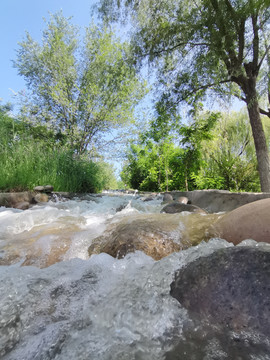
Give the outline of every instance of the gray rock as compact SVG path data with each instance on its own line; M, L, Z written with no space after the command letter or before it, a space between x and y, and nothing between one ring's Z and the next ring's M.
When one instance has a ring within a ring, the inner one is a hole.
M45 191L44 190L44 186L36 186L34 189L34 191L41 192Z
M237 359L242 360L267 359L270 352L269 336L270 332L270 251L259 248L242 246L244 247L231 247L219 250L208 256L199 258L178 271L174 281L171 285L171 295L179 301L181 305L187 309L191 320L184 325L183 333L174 349L168 352L165 357L166 360L196 360L207 359L216 360Z
M173 196L171 194L167 193L165 193L163 197L163 202L172 202L173 200Z
M116 208L116 212L119 212L126 208L126 207L128 204L128 202L124 203L120 205Z
M144 198L143 199L144 202L153 201L154 199L154 197L153 196L149 196Z
M0 193L0 206L11 207L16 207L17 204L25 202L31 203L33 202L33 198L35 194L31 192L20 192L16 193Z
M163 212L172 214L177 213L179 213L185 211L205 214L206 212L200 208L194 205L193 205L182 203L177 202L173 202L168 204L160 211Z
M49 193L51 193L53 190L53 186L51 185L48 185L44 186L44 192Z
M239 193L233 193L229 191L221 190L195 190L193 191L186 191L182 192L178 191L174 191L170 192L170 193L176 201L180 197L187 197L190 203L199 207L205 210L210 213L220 212L224 212L230 211L248 203L250 203L261 199L270 198L270 193L249 193L245 192Z
M237 332L249 329L268 335L270 334L270 252L259 248L243 246L241 247L231 247L218 250L206 257L202 257L180 269L176 275L175 280L171 285L171 290L170 294L180 302L182 306L188 309L192 317L212 323Z
M30 204L29 202L25 201L21 202L20 202L14 205L14 209L15 208L22 210L25 210L29 208Z

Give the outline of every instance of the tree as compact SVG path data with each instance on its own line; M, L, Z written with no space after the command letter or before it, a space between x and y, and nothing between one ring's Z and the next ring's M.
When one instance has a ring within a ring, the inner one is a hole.
M183 187L184 182L182 177L178 175L182 172L182 168L178 161L184 150L178 148L174 143L176 134L179 129L179 116L168 114L162 102L157 102L155 109L155 118L149 122L149 131L144 131L139 133L139 137L137 141L131 141L129 149L127 151L127 159L121 175L123 181L133 188L152 191L166 191L176 188ZM179 165L175 166L176 162Z
M54 130L65 143L78 154L83 154L92 146L96 139L107 131L129 121L132 117L134 107L144 94L145 84L140 81L134 70L128 63L129 44L121 43L108 28L91 25L86 31L83 47L80 43L76 28L60 13L51 16L43 33L42 43L35 42L27 32L26 39L20 43L17 53L17 58L14 65L25 79L30 92L30 99L24 108L24 114L26 118L45 123Z
M186 191L190 190L194 188L194 175L196 175L200 169L202 164L203 151L202 148L202 142L209 142L209 140L212 140L212 136L211 131L220 117L220 113L206 113L199 116L195 114L193 123L189 125L182 125L179 129L179 133L181 136L181 143L185 150L182 155L181 160L183 164L184 171L185 177L185 187Z
M270 43L269 29L270 19L270 13L269 0L196 0L191 2L183 0L172 1L162 0L158 1L150 0L101 0L100 11L105 17L114 19L119 10L126 8L131 8L130 17L134 22L133 44L138 62L147 57L149 61L157 67L159 78L168 99L176 103L205 97L211 89L220 94L233 95L244 101L247 107L255 146L262 191L270 191L269 154L260 114L270 117L270 111L262 108L259 104L259 98L262 88L264 93L268 93L268 102L270 99L269 82L265 81L264 72L269 70L266 66L269 59Z
M241 191L259 191L259 178L257 170L256 157L254 149L254 143L252 137L252 133L247 114L243 112L233 112L229 114L223 113L219 120L211 131L211 141L202 141L201 146L202 160L199 172L193 176L197 186L199 189L212 188ZM268 128L266 134L269 135Z

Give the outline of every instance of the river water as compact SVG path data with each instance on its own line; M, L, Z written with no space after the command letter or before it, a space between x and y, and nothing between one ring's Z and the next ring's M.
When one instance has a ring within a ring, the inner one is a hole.
M6 360L84 359L99 360L142 360L165 359L166 353L172 349L183 334L183 328L189 320L187 312L170 294L170 286L176 270L201 256L209 254L217 249L232 246L224 240L214 239L182 251L174 253L157 261L141 252L130 253L121 260L104 253L93 255L89 258L88 249L94 239L101 235L111 223L139 214L159 214L162 207L160 198L146 202L135 196L105 196L86 199L53 202L37 205L25 211L0 207L0 358ZM226 353L221 356L217 349L214 355L211 350L203 359L227 359ZM180 238L185 223L183 219L191 215L186 213L179 219L178 238Z

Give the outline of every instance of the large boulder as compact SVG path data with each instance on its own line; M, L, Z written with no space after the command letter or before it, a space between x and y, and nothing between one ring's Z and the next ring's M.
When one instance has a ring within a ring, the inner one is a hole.
M183 335L179 338L179 344L166 356L166 360L189 359L199 360L204 359L265 359L265 355L270 353L269 337L270 331L270 252L269 247L265 248L238 246L218 250L208 256L199 258L178 271L174 281L171 285L171 295L178 300L183 307L187 309L193 324L186 325ZM216 356L212 357L214 352Z
M193 212L197 213L206 214L206 212L197 206L189 204L176 201L174 202L172 202L163 207L164 208L160 211L162 212L169 213L169 214L180 213L185 211L189 212Z
M236 331L243 329L253 329L266 334L270 334L270 250L265 250L260 248L244 246L230 247L218 250L208 256L199 258L178 271L174 281L171 285L171 295L175 298L196 317L198 317Z
M114 257L120 258L124 257L127 253L139 250L144 252L156 260L158 260L174 252L182 250L198 244L203 240L208 239L208 230L211 223L216 219L217 215L213 214L209 215L194 214L187 216L180 214L140 214L122 218L116 223L112 223L103 234L95 239L89 248L89 255L96 254L103 252L107 253Z
M179 218L176 216L171 218L163 214L152 214L147 216L144 214L121 219L119 222L111 224L103 235L95 239L92 244L88 249L89 255L103 252L117 258L122 258L128 253L138 250L142 251L156 260L158 260L172 253L181 249L181 245L178 238L177 233L179 226Z
M245 205L238 208L223 216L212 226L212 230L210 230L211 235L225 239L229 242L237 244L246 239L252 239L258 242L265 242L270 243L270 199L263 199Z

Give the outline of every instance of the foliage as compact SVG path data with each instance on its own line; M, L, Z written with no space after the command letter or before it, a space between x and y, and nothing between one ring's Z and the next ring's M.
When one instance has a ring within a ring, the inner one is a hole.
M72 151L65 148L58 144L53 137L41 137L44 133L44 129L41 127L34 128L12 118L4 111L0 111L1 142L0 145L0 191L19 191L33 189L34 186L48 184L53 185L56 191L91 192L98 192L105 188L109 188L114 185L115 179L112 168L107 163L95 163L91 161L86 157L75 155Z
M178 131L180 118L174 113L168 114L167 110L162 102L157 102L155 109L155 118L150 121L149 126L149 130L144 132L140 132L138 141L131 142L130 147L127 153L127 160L121 175L122 180L127 184L133 188L143 190L162 191L172 189L175 184L172 180L171 175L172 175L171 166L173 162L172 158L176 156L175 152L176 148L173 142L177 131Z
M237 112L229 115L225 113L202 113L189 125L179 125L178 130L181 136L181 147L176 146L171 140L163 143L154 142L149 136L154 130L141 134L140 141L131 143L127 156L127 160L121 175L124 182L135 189L154 191L175 190L212 189L221 189L235 191L259 191L260 187L252 134L246 113ZM267 137L270 137L270 129L266 125Z
M133 68L129 64L127 60L130 49L127 43L121 43L109 28L92 25L87 28L83 44L80 43L77 29L71 24L71 20L64 18L61 12L51 16L43 33L42 43L35 42L27 32L25 39L19 45L17 56L14 66L18 69L18 73L25 78L30 93L29 97L24 96L24 106L21 113L24 119L33 123L44 124L58 136L62 143L78 154L84 154L93 147L95 142L109 130L132 120L134 106L144 96L145 84L140 81Z
M162 150L167 154L165 160L160 152L160 148L152 142L148 140L147 144L139 144L131 143L130 147L127 152L127 159L125 164L121 173L121 178L124 183L131 188L146 191L164 191L169 190L178 189L185 183L179 184L179 178L181 178L181 168L179 168L179 159L175 160L179 154L178 149L171 143L166 143Z
M224 189L236 191L259 191L260 189L255 153L251 130L246 114L238 112L234 112L229 115L224 114L211 133L212 140L207 142L203 141L201 145L201 149L203 156L200 171L196 174L192 174L196 184L199 189L209 188Z
M269 34L270 14L269 0L201 0L192 2L184 0L171 1L163 0L158 1L146 0L101 0L99 9L105 18L115 20L122 9L122 14L129 13L128 20L133 20L134 30L132 40L138 64L142 63L142 59L146 58L156 67L162 89L170 103L178 103L184 100L190 103L205 98L209 90L213 90L216 94L229 96L234 95L246 103L255 146L262 191L270 191L269 155L262 124L260 113L270 117L270 111L259 106L259 94L267 93L270 100L268 68L269 64L270 38Z
M196 188L196 186L194 183L194 176L196 176L201 167L202 163L202 141L207 142L212 139L211 131L216 124L221 114L212 112L214 113L206 113L195 119L192 124L188 125L182 125L179 130L181 137L181 143L184 147L185 150L182 156L181 160L184 171L185 177L185 188L187 191Z
M121 177L124 183L133 188L146 191L159 191L172 190L173 188L181 186L179 182L179 173L181 170L178 165L176 158L180 156L179 149L175 146L174 141L180 125L180 118L174 113L168 114L167 110L162 102L157 102L155 109L155 118L150 121L147 131L140 132L137 141L132 141L127 152L127 157L125 165L121 173Z

